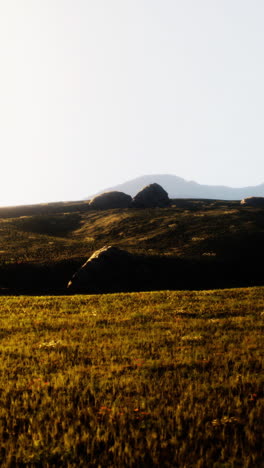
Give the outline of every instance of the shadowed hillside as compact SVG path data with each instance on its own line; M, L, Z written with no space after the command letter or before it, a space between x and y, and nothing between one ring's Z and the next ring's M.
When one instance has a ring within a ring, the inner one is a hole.
M53 204L6 208L0 209L0 284L2 291L53 292L63 292L71 276L94 251L106 245L114 245L130 252L143 255L150 261L153 269L161 269L162 275L149 285L149 289L174 289L240 286L263 284L262 263L264 259L263 247L264 233L264 210L250 207L242 207L238 201L175 199L169 208L137 209L118 209L103 211L91 210L86 202Z

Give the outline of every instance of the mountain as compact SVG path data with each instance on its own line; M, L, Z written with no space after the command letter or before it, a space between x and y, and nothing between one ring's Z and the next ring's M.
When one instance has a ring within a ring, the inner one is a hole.
M239 188L234 188L226 186L210 185L203 185L193 181L188 181L178 176L166 174L157 174L153 175L145 175L128 181L113 187L107 188L86 198L90 200L94 196L104 192L113 191L120 191L128 194L134 197L138 191L147 185L155 182L161 185L168 193L171 199L178 198L193 198L210 199L233 200L239 200L251 196L264 196L264 183L256 186L251 186Z

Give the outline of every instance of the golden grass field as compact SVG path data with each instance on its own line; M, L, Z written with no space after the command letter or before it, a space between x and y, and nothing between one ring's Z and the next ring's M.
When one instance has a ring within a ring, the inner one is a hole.
M119 467L240 468L260 468L263 464L263 343L264 287L210 291L177 291L81 296L51 297L4 296L0 298L0 351L1 355L0 404L0 458L2 467Z

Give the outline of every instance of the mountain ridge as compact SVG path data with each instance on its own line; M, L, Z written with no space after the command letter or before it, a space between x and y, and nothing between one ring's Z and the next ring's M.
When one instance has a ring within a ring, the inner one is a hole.
M181 177L169 174L148 174L132 179L120 184L101 190L95 194L89 196L84 199L88 200L101 193L112 191L122 191L134 197L138 191L142 189L145 186L155 182L162 186L167 191L170 198L192 198L232 200L238 200L252 196L264 196L264 183L254 186L249 186L236 188L223 185L212 185L200 184L194 181L188 181Z

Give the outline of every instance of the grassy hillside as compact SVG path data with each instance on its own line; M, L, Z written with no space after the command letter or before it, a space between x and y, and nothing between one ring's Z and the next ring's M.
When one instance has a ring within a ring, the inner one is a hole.
M150 467L211 468L261 468L263 461L262 431L263 427L263 332L264 288L252 288L220 291L160 292L87 296L51 297L0 297L1 316L0 343L1 362L0 399L0 457L3 467L25 466L112 467Z
M263 284L262 265L264 258L263 246L264 234L264 210L239 206L239 202L232 202L208 200L173 200L173 207L160 209L119 209L104 211L92 211L86 202L53 204L22 207L4 208L0 209L0 287L9 289L29 286L33 288L63 288L77 268L90 256L93 251L107 244L117 245L132 252L148 255L154 255L180 258L194 262L206 270L208 263L216 265L213 275L218 271L231 270L233 261L237 265L235 270L246 277L249 271L254 284Z

